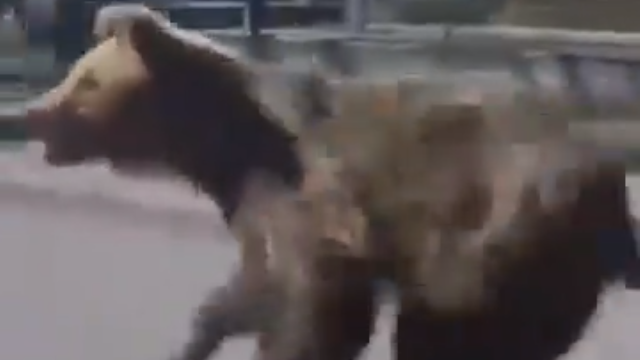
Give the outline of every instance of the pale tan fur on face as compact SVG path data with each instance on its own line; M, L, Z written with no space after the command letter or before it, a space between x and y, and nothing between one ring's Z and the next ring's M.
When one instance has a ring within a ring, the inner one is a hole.
M117 38L113 37L104 41L76 61L64 80L56 87L49 91L41 100L46 107L53 110L59 107L65 107L92 121L107 121L113 105L131 91L148 80L149 75L140 57L131 46L127 38Z

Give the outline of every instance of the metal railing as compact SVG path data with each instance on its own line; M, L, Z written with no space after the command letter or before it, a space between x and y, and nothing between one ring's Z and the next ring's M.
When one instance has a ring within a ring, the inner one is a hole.
M585 117L624 116L638 116L640 112L636 103L640 103L640 46L640 35L629 34L623 35L592 32L564 31L545 29L535 30L517 27L473 26L410 26L398 24L367 24L366 0L348 0L346 26L321 29L273 29L258 31L259 26L255 24L242 29L207 31L209 36L233 46L244 48L248 56L269 59L279 58L278 63L296 67L312 58L327 59L343 71L355 75L396 76L402 73L432 77L441 68L496 71L507 73L526 87L532 88L554 86L562 88L581 108ZM27 0L27 18L32 19L26 37L29 47L25 54L25 76L29 82L38 84L57 72L56 65L60 63L60 58L54 59L51 32L55 24L37 5L46 0ZM62 56L62 67L69 57Z

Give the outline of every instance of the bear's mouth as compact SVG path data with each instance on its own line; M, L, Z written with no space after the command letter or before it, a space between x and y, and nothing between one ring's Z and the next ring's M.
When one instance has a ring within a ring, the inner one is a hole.
M67 166L71 166L78 165L85 162L90 159L86 155L78 151L71 151L67 148L64 148L54 143L50 142L44 142L43 159L50 165L60 167Z
M36 140L40 140L44 146L42 158L49 164L55 166L72 166L100 158L102 153L96 132L87 124L81 120L70 117L68 117L52 120L45 125L32 130L32 135Z

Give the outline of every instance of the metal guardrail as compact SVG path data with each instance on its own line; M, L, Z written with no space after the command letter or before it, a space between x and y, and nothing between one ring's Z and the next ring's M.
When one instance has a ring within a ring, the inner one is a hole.
M245 54L292 67L309 65L314 61L345 75L369 78L387 75L393 77L414 74L431 79L443 74L446 84L461 73L475 70L482 75L489 73L485 84L489 87L500 87L499 75L518 85L525 92L562 97L570 113L572 130L593 139L623 156L630 168L637 169L640 164L640 34L621 34L529 29L510 27L460 27L448 32L446 27L387 26L373 27L365 33L342 32L329 29L308 31L300 29L265 31L258 51L255 42L237 31L211 31L206 33L214 39L245 50Z
M640 34L623 34L494 26L461 26L451 29L441 26L410 26L394 24L370 25L365 33L356 33L334 28L265 30L262 38L248 37L242 29L207 31L207 35L217 40L246 50L247 55L269 59L277 58L286 66L298 66L312 58L327 61L346 72L369 76L373 74L393 76L403 72L426 75L441 67L452 67L458 69L497 69L509 72L526 86L562 87L593 116L602 116L606 113L623 116L640 114L635 103L640 101ZM51 50L40 47L23 52L26 60L4 58L19 65L24 77L34 81L58 72L55 61L51 57Z
M365 29L361 18L353 29L339 27L304 29L266 29L261 31L271 46L259 45L268 52L277 53L288 65L300 59L315 56L323 57L328 47L343 54L343 66L350 66L354 72L372 73L376 71L376 63L387 64L394 62L401 64L397 69L428 74L435 64L469 68L498 67L510 72L526 84L538 86L541 78L544 86L550 76L545 73L554 73L560 83L564 83L575 98L582 102L596 114L604 107L616 108L599 104L608 102L631 103L640 97L640 69L640 34L621 34L606 32L572 31L553 29L537 29L508 26L451 26L441 25L413 26L398 24L368 24ZM53 51L42 40L26 36L32 40L38 40L26 55L28 68L22 70L28 78L39 78L48 73L56 73L58 64L49 57L47 65L46 53ZM207 35L231 45L250 49L249 54L257 57L263 50L252 49L265 41L248 38L246 29L205 31ZM31 29L46 32L34 25ZM28 5L39 0L27 0Z
M217 40L245 50L247 56L276 62L290 68L303 67L317 61L333 70L346 75L371 77L380 76L391 77L414 74L431 77L454 74L464 71L505 75L528 90L557 93L567 97L579 111L578 118L613 121L618 125L623 122L612 119L625 119L624 126L608 126L604 130L597 121L599 128L588 126L588 131L595 131L610 143L624 137L625 148L640 140L640 126L635 125L634 121L640 117L640 34L629 35L506 27L458 27L451 29L439 26L405 26L390 24L370 26L365 33L346 32L339 29L291 29L265 30L262 37L249 37L241 30L207 31L207 35ZM19 130L12 128L6 132L21 136ZM33 68L44 74L44 63ZM490 79L489 86L497 86ZM7 137L0 128L0 136ZM52 68L49 73L55 73L57 69Z
M364 31L347 31L343 28L328 28L263 30L264 35L276 50L271 49L266 51L278 53L284 60L308 57L313 55L322 57L323 50L318 54L315 48L327 48L340 49L353 65L353 69L368 72L375 71L375 63L396 61L403 64L412 63L416 70L406 66L405 70L427 72L436 60L451 65L472 67L500 66L512 72L527 83L536 83L539 77L550 78L539 74L550 71L558 75L562 82L567 82L575 95L583 98L600 96L611 98L612 92L598 90L605 78L609 78L607 86L613 86L615 95L620 97L637 98L640 61L640 34L620 34L603 32L571 31L552 29L536 29L507 26L412 26L397 24L369 24ZM41 77L47 73L56 73L56 62L51 59L51 47L41 41L24 53L28 61L22 62L24 75L31 78ZM265 41L248 38L244 29L206 31L207 35L233 46L249 48ZM262 51L250 50L251 55L256 55ZM420 67L421 58L429 59Z
M449 31L439 26L419 26L378 25L370 28L367 32L358 34L330 29L315 29L265 30L261 46L263 59L278 59L279 63L290 66L314 59L332 59L329 65L342 69L349 68L350 75L373 76L418 74L424 76L435 76L441 69L479 69L509 73L515 80L531 90L561 92L569 97L584 118L619 117L640 119L640 34L620 34L494 26L459 27ZM235 30L217 30L206 32L212 39L246 50L246 55L255 56L255 40L250 41L242 32Z

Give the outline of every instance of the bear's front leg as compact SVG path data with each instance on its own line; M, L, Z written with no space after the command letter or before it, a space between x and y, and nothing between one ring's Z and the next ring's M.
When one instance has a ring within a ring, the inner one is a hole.
M273 321L272 316L278 313L278 298L277 289L264 278L258 280L250 277L241 269L230 280L227 284L213 291L199 308L196 314L188 341L182 348L179 354L173 357L172 360L206 360L216 352L226 338L243 335L249 335L262 332L269 323Z
M258 360L351 360L356 359L367 345L374 330L374 321L377 310L375 299L375 283L371 275L370 267L366 260L333 255L325 256L321 255L313 259L307 258L303 260L314 269L305 269L288 279L279 279L282 283L281 310L276 318L270 320L269 328L261 334L263 341L258 351Z

